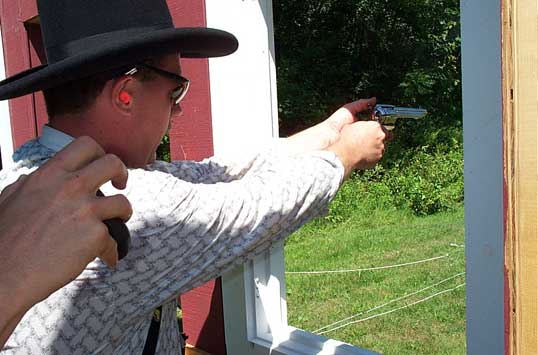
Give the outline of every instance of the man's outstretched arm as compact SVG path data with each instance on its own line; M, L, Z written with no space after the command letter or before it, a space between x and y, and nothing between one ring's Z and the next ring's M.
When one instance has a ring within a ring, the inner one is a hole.
M372 109L376 103L376 98L358 100L343 106L327 119L321 123L282 140L282 147L289 153L302 153L317 150L326 150L336 154L344 166L345 171L344 179L348 178L353 171L371 168L380 160L384 153L385 143L390 137L388 132L378 123L374 121L362 121L356 122L355 118L358 113Z
M356 122L356 114L365 111L370 110L376 105L376 98L358 100L347 104L340 108L325 120L318 124L286 138L280 140L281 147L285 152L292 153L300 153L317 150L325 150L336 142L340 137L340 133L345 126Z
M87 264L98 257L110 266L115 266L118 257L116 245L102 221L113 218L129 219L132 212L129 202L124 196L96 197L96 190L109 179L118 188L124 188L127 181L127 169L117 157L107 154L90 138L82 137L71 144L35 172L22 178L2 191L0 199L0 349L26 311L34 304L46 298L53 292L77 277Z
M163 171L183 180L196 183L208 183L229 182L243 178L248 174L255 174L257 169L262 169L266 166L266 162L278 159L280 154L290 155L321 150L325 150L338 140L343 127L355 122L357 113L372 109L376 103L376 98L356 100L343 106L322 122L289 137L280 139L275 143L269 145L270 149L266 148L254 147L250 153L249 149L241 151L236 157L214 157L201 162L189 161L176 161L171 163L161 162L156 162L149 166L149 169Z

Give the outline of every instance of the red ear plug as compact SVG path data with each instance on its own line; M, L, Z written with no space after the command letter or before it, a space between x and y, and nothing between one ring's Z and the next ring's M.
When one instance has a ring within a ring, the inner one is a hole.
M131 95L129 93L125 91L121 91L119 95L119 100L124 104L129 104L131 101Z

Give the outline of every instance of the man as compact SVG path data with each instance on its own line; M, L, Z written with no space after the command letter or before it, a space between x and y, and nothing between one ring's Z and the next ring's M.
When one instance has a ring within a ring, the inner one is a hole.
M383 155L385 133L377 122L353 122L353 115L373 105L376 100L360 100L341 109L324 122L264 151L230 161L211 159L201 162L155 162L155 151L174 114L180 112L179 102L188 89L188 80L182 77L178 57L207 57L230 54L237 48L237 42L231 34L211 29L175 29L164 0L117 0L108 2L80 0L38 0L41 23L49 65L20 74L0 84L0 98L10 98L43 89L51 122L39 139L28 142L15 153L14 158L18 163L14 168L0 175L0 187L13 180L26 168L33 168L52 155L74 137L90 135L109 153L117 155L131 169L125 194L133 206L133 214L128 224L132 239L130 254L112 271L97 259L75 280L28 311L6 344L5 353L93 353L140 354L144 349L153 310L162 304L162 313L156 353L179 353L179 335L176 319L176 302L177 296L219 275L227 269L263 252L311 219L324 213L343 180L355 169L372 167ZM112 187L106 186L102 189L107 196L116 193Z
M111 238L102 221L114 218L128 220L132 212L130 205L124 196L97 197L96 190L109 179L117 188L124 188L127 180L127 169L117 157L108 155L89 137L82 137L72 143L39 169L28 176L22 175L17 182L4 189L0 195L0 312L0 346L2 346L24 314L30 307L46 298L53 292L77 277L91 261L98 257L111 267L116 265L118 257L116 242Z

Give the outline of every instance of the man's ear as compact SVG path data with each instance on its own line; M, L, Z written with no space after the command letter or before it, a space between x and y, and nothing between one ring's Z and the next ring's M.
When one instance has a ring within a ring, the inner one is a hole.
M119 113L123 115L131 115L132 111L133 103L133 84L134 82L132 77L128 76L123 77L119 78L112 81L112 86L110 92L110 98L112 107Z

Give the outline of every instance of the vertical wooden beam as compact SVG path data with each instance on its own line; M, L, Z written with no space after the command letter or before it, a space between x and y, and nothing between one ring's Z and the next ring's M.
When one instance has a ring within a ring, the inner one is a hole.
M173 160L200 160L213 155L213 136L209 68L208 59L181 59L182 74L191 80L190 92L182 103L183 115L174 119L170 132L170 142L171 156ZM187 342L199 349L204 350L214 355L226 355L221 283L220 278L209 282L181 296L181 301L183 313L183 329L188 337ZM206 17L205 0L166 0L176 26L180 27L201 26L206 27Z
M39 21L35 21L36 17L33 21L25 22L25 27L27 32L30 56L30 63L31 67L35 67L47 63L47 60L42 38L41 30ZM35 113L35 118L37 134L39 136L41 135L43 126L49 122L45 101L42 90L33 94L33 102Z
M6 76L10 76L31 68L31 62L28 37L27 32L24 26L24 19L20 17L24 11L25 16L30 17L31 4L36 2L29 0L21 0L17 1L9 0L1 0L0 7L3 47L5 55ZM32 95L26 95L9 101L11 125L13 134L14 148L16 148L37 135L35 118L34 101ZM37 15L37 10L34 15Z
M212 121L210 92L209 65L207 59L182 59L181 63L183 75L190 79L191 85L188 94L181 103L183 112L181 116L173 119L173 123L169 133L171 154L172 160L200 160L214 155L213 148ZM166 0L175 24L179 27L206 27L205 0Z
M509 320L509 343L506 354L538 354L538 231L537 227L538 199L538 166L537 161L538 143L538 2L534 0L506 0L503 5L504 16L507 20L503 22L503 81L505 162L506 204L506 252L505 262L509 285L510 308L507 316Z
M514 161L513 153L515 150L513 138L514 134L513 115L514 117L514 98L513 81L514 77L513 46L512 36L513 26L512 0L506 0L502 2L502 74L503 125L503 158L505 171L504 172L504 201L505 213L504 218L505 232L505 296L504 308L505 320L505 354L511 354L515 349L513 344L516 327L514 323L513 308L515 295L513 266L515 253L514 244L514 210L509 206L514 206L514 193L513 189L514 183L513 179L514 175L513 169Z
M0 101L0 170L6 168L12 164L13 144L13 138L9 110L9 105L7 101ZM4 43L0 41L0 80L6 79L5 70L3 44ZM0 40L2 34L1 27L0 29ZM2 14L0 5L0 15Z

